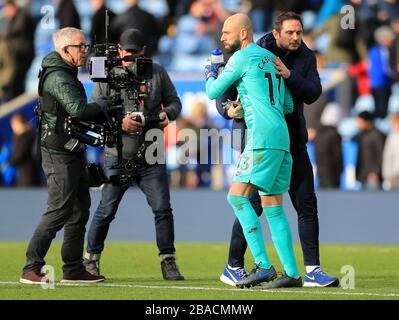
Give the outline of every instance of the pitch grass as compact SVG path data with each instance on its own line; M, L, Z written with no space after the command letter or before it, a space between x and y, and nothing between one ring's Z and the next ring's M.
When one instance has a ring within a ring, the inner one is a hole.
M186 300L220 299L229 300L264 299L319 299L399 299L399 246L361 245L321 245L322 264L329 273L342 279L341 266L352 265L355 271L355 289L331 288L304 288L277 290L271 292L258 289L235 289L220 282L219 277L225 263L228 247L225 243L177 243L176 246L179 266L187 281L163 281L155 243L123 242L107 242L101 263L102 272L108 279L102 284L74 286L68 286L57 284L62 277L60 252L61 246L60 242L54 242L46 258L46 264L54 266L56 279L55 289L43 289L39 286L34 286L17 284L25 259L26 242L0 242L0 299L97 299ZM277 270L281 270L275 250L269 244L268 253ZM298 265L302 267L302 254L297 244L295 248ZM246 260L248 270L252 265L252 259L247 252Z

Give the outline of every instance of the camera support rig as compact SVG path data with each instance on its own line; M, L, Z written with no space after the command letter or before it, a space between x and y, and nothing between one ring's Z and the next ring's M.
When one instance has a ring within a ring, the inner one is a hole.
M108 11L106 11L106 35L104 44L96 44L93 46L94 50L94 54L90 59L88 68L91 80L95 82L100 82L107 83L107 97L111 98L113 102L111 107L105 113L105 121L102 123L96 123L89 121L80 121L69 117L66 119L64 129L73 137L86 144L96 147L116 147L117 151L117 164L110 169L117 169L119 174L115 176L111 176L109 180L103 182L122 185L129 184L134 177L136 171L140 168L141 164L139 163L145 152L145 145L140 146L136 156L126 162L123 161L122 122L124 115L124 110L122 105L121 90L126 89L130 99L138 103L148 97L149 93L149 85L148 80L152 78L153 74L152 65L152 60L143 56L133 55L129 55L122 58L119 57L119 48L117 44L108 43L108 34L109 20ZM116 67L122 67L122 61L129 62L134 62L134 67L133 72L125 72L119 73L115 71ZM151 118L140 115L136 121L140 121L144 124L159 122L160 118ZM95 133L96 136L89 134L89 132ZM112 89L114 94L109 94Z

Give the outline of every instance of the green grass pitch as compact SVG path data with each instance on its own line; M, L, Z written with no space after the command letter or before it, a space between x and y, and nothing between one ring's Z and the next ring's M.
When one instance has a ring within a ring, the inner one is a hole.
M25 259L26 242L10 242L2 241L0 245L0 299L106 299L173 300L220 300L257 300L330 299L399 299L399 246L375 245L321 245L322 264L327 272L342 279L345 275L340 269L346 265L352 266L355 272L353 289L335 288L301 288L264 291L259 288L247 289L238 289L225 285L219 281L227 256L228 245L224 243L176 243L178 266L187 281L163 281L155 243L129 242L107 242L101 263L101 272L107 279L104 283L93 285L68 286L59 284L62 277L62 264L60 255L61 243L54 241L46 258L46 263L54 267L56 280L55 288L46 290L38 286L21 285L18 281ZM282 271L275 250L269 244L267 248L271 259L277 269ZM302 254L298 244L295 248L298 265L302 268ZM247 270L253 266L249 251L246 256ZM344 279L343 283L349 285L348 281Z

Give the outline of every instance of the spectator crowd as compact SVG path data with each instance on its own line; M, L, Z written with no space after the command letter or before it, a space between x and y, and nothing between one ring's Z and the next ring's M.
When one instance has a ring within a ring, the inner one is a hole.
M332 90L325 90L320 98L305 109L310 144L314 146L315 164L319 188L341 188L346 163L343 145L352 141L357 147L355 178L360 188L369 190L384 189L399 189L399 0L344 0L328 1L318 0L288 1L264 0L133 0L107 1L101 0L79 1L65 0L31 1L3 0L0 6L0 105L9 102L26 91L30 68L34 68L35 57L40 60L36 43L41 31L41 15L36 6L50 4L55 8L56 29L69 26L83 29L92 44L104 42L106 37L105 26L105 10L109 11L109 24L108 41L117 42L121 33L128 28L136 28L145 33L147 41L146 55L159 62L169 71L200 71L213 48L223 48L219 41L221 27L225 19L233 13L246 12L252 19L255 36L260 37L273 28L273 17L280 11L294 11L302 15L304 26L304 42L317 54L319 70L344 70L344 81ZM34 186L39 184L40 176L33 150L34 134L30 120L16 113L10 122L14 135L11 145L8 141L0 142L1 183L5 185ZM194 165L183 165L171 168L171 180L173 186L194 188L204 186L215 186L211 179L221 179L214 166L201 164L194 161ZM208 101L197 101L185 107L190 111L176 122L177 129L191 128L195 130L210 129L216 126L207 112ZM194 146L198 152L208 147L195 140ZM14 168L19 173L10 175L10 168Z

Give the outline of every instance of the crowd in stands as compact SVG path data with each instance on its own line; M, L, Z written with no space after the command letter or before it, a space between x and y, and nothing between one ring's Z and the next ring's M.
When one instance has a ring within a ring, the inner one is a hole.
M231 13L244 12L251 16L256 39L272 29L274 16L281 11L294 11L302 15L304 24L303 41L317 53L319 70L330 70L339 69L345 71L345 80L332 90L326 90L314 104L305 108L310 143L314 146L315 162L319 188L340 188L344 166L343 144L351 140L357 147L356 179L363 189L399 189L399 0L343 0L327 1L319 0L287 1L265 0L131 0L107 1L101 0L80 1L64 0L50 1L4 0L1 5L0 28L0 104L9 101L25 91L25 77L29 81L36 76L39 62L44 54L51 50L49 37L54 29L46 29L43 25L43 6L50 5L55 8L55 28L70 26L83 29L92 44L105 42L105 10L109 11L110 28L108 34L109 41L116 42L124 29L133 27L141 30L147 37L147 55L161 64L169 71L187 71L202 72L203 65L213 48L223 48L219 41L223 22ZM185 166L171 168L173 185L185 187L211 186L216 177L210 165ZM178 128L211 128L215 125L207 114L208 101L198 101L187 107L191 110L175 123ZM23 172L15 158L22 150L15 151L3 142L0 155L3 183L9 180L6 173L11 164ZM15 130L14 149L19 147L18 140L28 141L26 132L22 134ZM21 177L13 183L21 185Z

